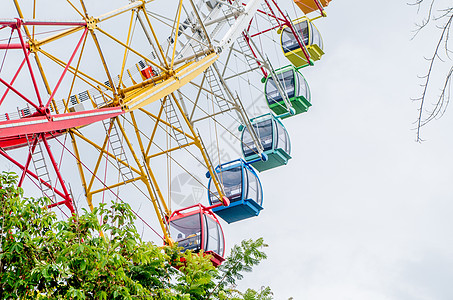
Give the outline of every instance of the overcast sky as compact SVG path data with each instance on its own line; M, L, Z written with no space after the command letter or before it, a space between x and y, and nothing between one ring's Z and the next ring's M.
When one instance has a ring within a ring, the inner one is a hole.
M287 166L259 174L264 190L264 208L259 217L229 225L223 223L227 249L244 239L263 237L269 245L267 251L269 258L244 279L239 288L271 286L276 299L333 299L337 300L412 299L453 299L453 266L452 201L453 159L451 153L453 138L451 134L453 111L447 111L446 115L423 129L422 136L426 141L420 144L415 142L414 123L417 117L417 104L409 99L419 97L421 91L417 75L423 75L428 66L422 57L431 55L439 30L429 29L411 41L416 22L422 20L422 15L404 1L388 0L378 1L334 0L327 9L328 17L315 22L324 39L326 55L313 67L303 69L312 91L312 106L308 113L285 119L284 123L291 137L293 158ZM294 16L294 10L290 0L281 0L282 5ZM77 199L82 194L73 186ZM283 56L276 60L287 64Z
M323 36L326 55L312 68L304 70L313 94L313 107L305 115L284 120L293 142L293 158L286 167L274 170L272 174L263 173L260 177L265 191L265 210L252 222L247 221L247 231L242 231L244 224L234 224L225 228L230 242L249 237L252 231L254 237L263 236L269 244L269 257L241 286L259 287L259 283L272 286L276 299L286 299L291 296L295 299L453 299L453 266L452 201L453 159L451 153L453 138L451 134L453 115L451 110L441 119L432 123L422 130L422 136L426 141L421 144L415 142L414 122L417 117L417 105L410 101L421 94L417 75L423 75L428 66L422 56L431 56L439 31L433 30L420 34L414 41L410 40L417 21L423 16L403 1L332 1L327 11L328 17L316 22Z

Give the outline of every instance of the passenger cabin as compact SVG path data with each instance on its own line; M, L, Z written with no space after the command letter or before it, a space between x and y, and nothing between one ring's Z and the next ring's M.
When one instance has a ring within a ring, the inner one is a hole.
M265 83L265 95L268 106L275 114L281 118L285 118L295 114L306 112L311 105L311 93L307 82L302 74L292 65L288 65L288 66L275 70L276 75L280 83L282 90L286 95L291 105L290 107L288 107L277 86L277 84L272 76L267 76ZM291 109L292 106L293 111Z
M332 0L294 0L295 4L305 13L303 14L308 14L317 10L319 10L319 8L315 1L317 1L320 6L322 10L327 6L328 6L331 1Z
M213 208L212 211L228 223L231 223L259 215L260 211L264 208L262 206L263 196L262 187L259 179L254 169L241 159L239 159L217 166L215 170L218 180L223 186L225 195L230 201L230 206L221 206ZM219 199L217 191L211 177L208 186L208 198L210 205L215 205L219 203Z
M263 153L267 155L267 160L258 159L261 157L256 146L251 133L248 127L244 128L241 139L242 145L242 150L245 161L249 162L254 168L260 172L280 166L286 165L291 156L290 157L291 148L289 136L281 121L275 117L270 113L251 119L250 122L263 148Z
M224 260L224 236L223 231L215 214L209 209L200 204L199 204L188 207L173 212L169 219L170 236L177 242L179 246L186 250L190 250L196 253L201 251L212 256L211 260L214 266L219 266Z
M287 59L296 67L303 67L311 64L311 61L316 61L320 59L324 53L323 48L323 40L316 26L306 17L302 17L293 21L293 28L296 33L298 33L299 40L306 49L309 55L309 61L303 51L291 28L287 26L283 27L281 34L281 44L283 52Z

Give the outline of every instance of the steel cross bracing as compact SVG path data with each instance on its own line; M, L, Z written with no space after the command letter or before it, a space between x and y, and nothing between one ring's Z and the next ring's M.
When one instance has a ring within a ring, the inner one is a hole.
M186 148L193 145L199 150L205 164L214 179L215 173L200 137L194 130L174 92L207 70L218 59L218 52L223 52L241 36L262 1L251 1L244 9L235 0L233 16L222 16L235 21L224 35L214 42L204 25L195 29L195 38L201 42L190 45L193 53L177 58L185 51L179 51L178 30L189 24L192 26L209 15L195 12L183 27L184 19L181 15L182 5L175 26L176 30L170 56L166 56L159 41L145 5L154 1L134 1L128 5L98 17L90 17L84 4L80 10L84 16L79 22L63 22L28 20L24 18L17 0L15 3L20 19L6 21L0 25L10 27L20 40L21 44L0 44L0 49L9 51L20 50L24 53L24 58L14 77L7 79L0 76L0 82L7 88L2 100L8 98L7 94L14 93L29 109L20 111L17 116L1 110L0 120L4 113L4 121L0 121L0 146L8 151L18 147L29 147L26 135L39 136L46 150L62 190L54 189L55 193L64 199L54 205L65 204L73 211L72 202L47 141L69 132L80 176L90 207L93 208L93 196L126 184L143 183L154 206L167 242L171 242L164 218L170 214L151 168L150 160L158 155L167 154L176 149L165 149L153 154L149 153L150 145L154 143L152 135L149 139L148 145L144 144L144 136L133 113L139 111L152 116L155 122L183 135L186 140L180 140L179 148ZM128 147L107 146L112 135L112 127L101 143L93 142L81 133L87 125L112 118L116 120L114 136L121 137ZM144 107L153 102L170 97L175 106L174 110L185 125L178 126L162 119L163 105L157 117L147 112ZM120 173L134 174L123 177L121 182L95 188L94 182L101 179L100 161L106 158L115 162ZM83 69L81 62L86 49L85 45L89 37L94 44L104 73L102 77L92 75ZM100 25L105 21L127 13L131 14L126 40L120 40ZM134 47L131 43L132 20L137 17L151 48L152 58ZM121 64L121 70L117 73L110 68L112 62L107 59L100 37L108 39L125 52ZM62 59L45 48L62 39L77 35L77 40L69 59ZM36 100L31 100L18 89L14 79L24 69L28 69L36 94ZM94 167L94 172L87 166L79 147L82 142L94 148L100 153ZM117 116L127 114L141 149L135 149ZM68 26L66 30L37 40L34 32L40 26ZM53 185L41 178L2 150L1 154L22 168L23 173L34 178L41 184L51 189ZM61 70L61 75L55 82L46 75L46 66L40 61L43 56ZM249 122L240 101L229 90L225 97L234 106L244 123ZM33 56L47 96L39 93L38 82L28 56ZM145 68L137 67L138 62L127 69L127 55L133 55L146 64ZM66 77L72 81L68 95L61 97L61 87ZM131 161L122 158L118 151L133 157ZM223 195L222 186L214 181L219 195ZM77 91L78 82L89 88ZM221 79L223 89L228 90ZM35 149L40 139L36 139ZM152 67L152 73L146 67Z
M29 20L24 19L17 1L15 4L21 19L1 21L1 25L10 27L19 37L21 44L1 44L0 48L6 50L21 49L25 53L25 58L12 80L8 82L0 77L0 81L8 88L3 96L2 102L10 91L14 93L25 101L28 107L20 110L18 114L10 113L4 113L5 121L0 123L0 143L5 150L28 145L23 141L27 134L37 134L51 132L56 134L70 128L84 126L97 121L108 119L123 113L123 109L115 108L116 103L121 101L119 96L121 91L121 80L120 76L112 78L102 54L100 46L96 43L104 66L106 70L108 81L99 81L82 72L72 64L81 45L85 43L88 30L96 42L95 28L109 37L108 33L97 27L97 23L141 6L142 2L129 5L123 8L101 16L97 18L88 18L80 22L61 22ZM42 46L75 33L83 29L83 33L68 62L59 59L41 48ZM60 106L54 98L63 79L69 73L92 85L93 90L87 90L78 94L71 95L67 100L62 100ZM36 91L38 103L33 102L13 86L15 79L25 64L28 68ZM39 52L50 59L63 68L63 72L54 89L50 87L46 76L39 62ZM33 26L33 36L34 34L34 27L39 25L44 26L67 26L72 27L64 32L38 41L34 39L28 30L27 26ZM30 52L34 55L39 65L39 70L49 96L48 100L44 100L38 90L38 84L32 69L29 58ZM200 66L191 66L191 70L201 71L210 65L205 63ZM84 101L90 101L95 110L87 111L84 105ZM128 45L110 36L114 40L130 51L134 51ZM135 109L150 103L149 98L141 101L140 105L135 105ZM25 30L28 41L24 43L21 28ZM196 75L186 71L184 75L188 78ZM141 85L135 89L130 89L125 92L130 92L147 85ZM157 80L152 80L152 85L156 85ZM138 97L125 99L133 101ZM63 115L60 117L53 117L53 115ZM167 88L167 93L173 90ZM185 70L179 68L180 72Z

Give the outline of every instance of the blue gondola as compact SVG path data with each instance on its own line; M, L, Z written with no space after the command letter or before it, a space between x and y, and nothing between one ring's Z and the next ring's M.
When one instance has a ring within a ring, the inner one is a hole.
M260 172L280 166L286 165L291 156L290 157L291 148L289 136L281 121L270 113L264 115L251 119L250 121L260 141L263 148L263 153L267 156L267 160L260 160L261 155L260 155L253 140L249 129L246 126L243 131L241 140L242 144L242 150L245 160L251 164L254 168Z
M220 165L215 168L219 181L223 184L225 195L230 201L230 206L219 206L211 210L228 223L234 222L249 218L258 215L263 208L262 206L263 196L261 183L254 169L241 159L239 159ZM211 206L219 203L218 194L210 178L208 188L208 199Z
M272 75L267 77L265 83L265 96L268 106L275 114L281 118L285 118L295 114L306 112L311 105L311 95L309 86L303 75L293 65L289 65L278 69L275 72L282 88L292 106L288 107L283 98Z

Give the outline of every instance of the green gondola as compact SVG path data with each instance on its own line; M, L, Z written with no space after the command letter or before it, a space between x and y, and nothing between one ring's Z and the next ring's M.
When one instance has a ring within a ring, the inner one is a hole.
M268 106L279 118L284 118L301 113L306 112L311 105L311 95L309 86L303 75L293 65L289 65L276 70L274 71L279 81L283 91L280 92L274 79L270 74L265 81L265 95ZM282 96L281 92L285 93L289 103L287 106L287 104Z

